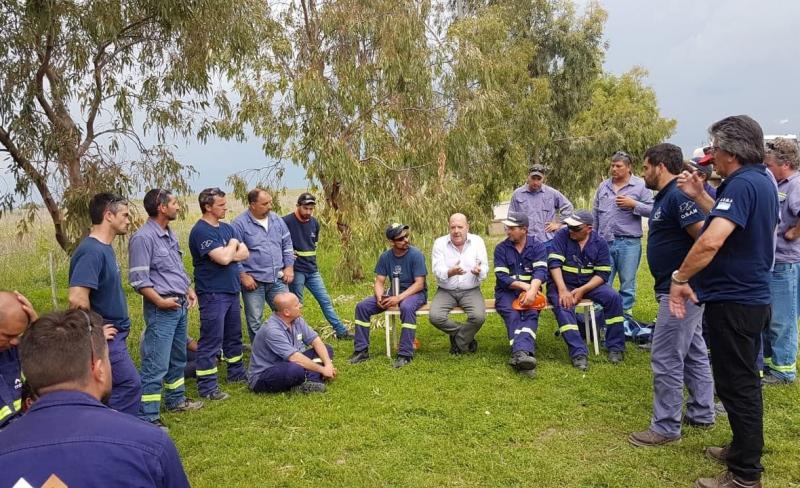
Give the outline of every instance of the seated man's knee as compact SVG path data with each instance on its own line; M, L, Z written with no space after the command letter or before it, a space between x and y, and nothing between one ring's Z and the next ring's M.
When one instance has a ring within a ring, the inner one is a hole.
M449 310L442 308L431 308L429 316L429 321L435 326L439 326L443 325L447 322L449 314Z
M399 311L404 314L415 313L421 305L415 300L403 300L399 305Z
M483 324L486 319L486 314L485 310L472 311L468 316L468 321L475 324Z

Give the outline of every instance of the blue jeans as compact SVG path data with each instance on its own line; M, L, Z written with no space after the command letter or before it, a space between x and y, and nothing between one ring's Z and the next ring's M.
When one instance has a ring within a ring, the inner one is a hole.
M138 417L151 422L159 418L159 410L161 401L162 383L164 390L164 400L168 409L173 408L185 401L184 371L186 360L186 342L188 309L185 299L178 310L160 310L150 300L144 299L143 306L143 314L146 325L141 346L141 363L142 397Z
M290 290L296 295L301 303L303 303L304 297L304 288L308 288L318 303L326 320L328 321L338 335L345 334L347 330L336 313L329 295L319 271L308 273L295 271L294 279L289 286Z
M797 324L798 304L798 274L800 270L800 263L776 263L771 274L770 288L772 296L772 315L769 327L763 334L763 348L765 372L784 380L793 381L796 377L796 359L798 351L798 328Z
M636 276L640 262L642 246L640 238L621 237L615 239L609 243L609 249L612 262L611 271L608 284L612 286L616 274L619 274L620 284L619 292L621 296L623 309L624 313L630 313L635 303L636 283Z
M281 279L273 283L267 283L256 281L258 287L254 290L248 291L242 288L241 292L247 326L247 330L251 345L252 344L256 333L263 323L263 316L265 304L268 304L271 310L275 312L274 299L277 294L289 291L285 283Z

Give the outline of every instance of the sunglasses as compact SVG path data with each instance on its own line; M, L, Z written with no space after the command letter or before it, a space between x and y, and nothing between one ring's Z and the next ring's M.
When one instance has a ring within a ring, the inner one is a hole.
M583 225L573 226L568 225L568 230L572 232L578 232L584 229L586 226L584 223Z
M399 242L404 241L409 239L409 235L407 234L405 234L405 235L397 237L391 240L394 242Z
M94 326L91 321L89 314L85 311L81 309L78 309L83 315L87 323L88 333L88 340L92 363L94 363L96 356L94 347L93 342L93 332Z

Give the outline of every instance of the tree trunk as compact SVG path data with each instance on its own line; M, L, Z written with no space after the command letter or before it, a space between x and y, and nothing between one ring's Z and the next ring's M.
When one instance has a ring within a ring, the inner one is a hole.
M348 279L353 281L362 280L365 276L357 253L352 242L352 231L349 225L344 219L341 209L341 202L340 185L338 182L328 183L321 177L323 190L326 195L327 201L333 211L336 218L337 229L340 234L341 256L339 269L349 273Z

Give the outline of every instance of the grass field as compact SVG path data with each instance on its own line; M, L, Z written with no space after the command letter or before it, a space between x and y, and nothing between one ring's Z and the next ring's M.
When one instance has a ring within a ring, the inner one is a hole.
M590 370L583 374L570 366L564 341L554 336L555 322L551 312L543 312L538 335L539 374L535 380L515 375L506 364L510 350L500 317L491 314L477 338L480 345L477 355L450 357L448 339L421 317L417 331L422 346L411 366L394 371L384 354L383 331L374 329L370 361L353 367L346 362L353 344L332 342L339 376L324 395L254 395L243 384L221 386L233 396L229 401L209 404L197 413L164 416L193 486L397 486L420 487L449 486L634 487L690 486L697 477L715 474L723 468L702 456L703 447L725 443L731 435L725 417L711 430L684 429L681 442L659 448L634 448L625 441L628 433L648 427L651 408L651 377L648 354L629 346L625 363L612 367L603 355L590 358ZM22 240L14 238L13 220L0 220L0 287L19 290L29 296L41 312L52 309L47 252L54 250L59 306L66 306L68 259L56 247L47 221ZM765 389L765 486L800 488L800 386ZM355 302L371 293L371 282L343 285L327 283L342 319L352 321ZM640 272L635 316L653 320L656 310L649 273L644 263ZM129 348L138 363L138 339L143 323L139 297L125 282L133 326ZM322 276L331 276L338 257L331 231L321 253ZM330 332L314 300L306 298L305 318L319 330ZM188 219L174 225L183 246L198 213L195 207ZM190 330L196 337L198 326L197 309L191 312ZM484 296L491 297L494 281L492 276L483 285ZM118 250L124 277L128 258ZM195 381L187 381L190 396L196 397ZM429 275L428 287L436 287ZM431 248L422 246L427 256Z

